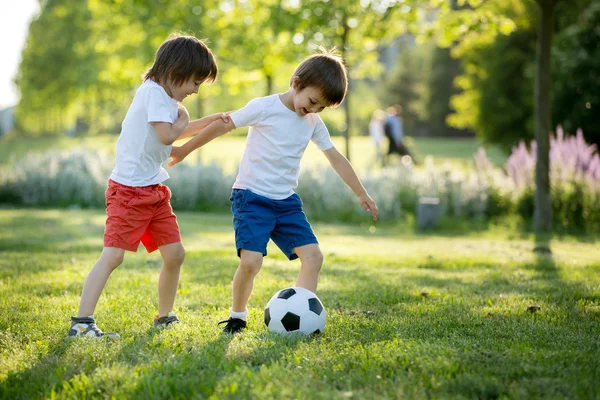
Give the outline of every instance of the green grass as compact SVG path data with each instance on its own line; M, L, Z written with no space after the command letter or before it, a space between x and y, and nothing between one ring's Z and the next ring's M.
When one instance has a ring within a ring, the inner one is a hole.
M412 142L410 137L408 142L417 156L422 160L428 155L433 157L434 163L442 165L446 163L457 164L464 166L471 162L473 156L481 145L476 139L470 138L415 138ZM492 146L486 148L486 152L490 160L497 166L503 166L506 161L507 157L498 147Z
M160 263L157 254L127 253L125 263L112 275L95 313L102 329L120 332L120 340L68 340L64 336L77 306L84 278L101 250L104 214L98 211L0 210L0 398L302 398L423 398L489 399L502 398L597 398L600 394L600 249L597 238L565 237L552 241L553 258L535 258L531 238L501 226L473 226L467 235L453 229L434 235L417 234L408 226L380 226L371 234L368 226L314 224L326 258L318 292L328 311L327 331L315 339L287 339L268 334L262 322L263 307L276 290L292 285L299 268L298 262L289 262L272 246L259 275L249 306L249 331L233 338L221 334L216 323L226 317L230 301L230 283L237 264L229 215L179 213L179 219L187 253L175 308L183 323L175 328L159 332L148 329L156 309L156 287ZM534 305L542 308L537 312L527 312Z
M79 138L59 137L26 138L14 137L0 139L0 166L13 162L29 152L39 152L51 149L66 149L76 146L83 146L101 150L113 154L118 135L100 135ZM428 156L432 156L434 165L463 168L471 163L472 157L480 145L475 138L409 138L407 143L421 162ZM237 168L242 155L245 143L245 136L226 136L216 140L189 157L189 162L214 162L220 165L229 173L237 172ZM352 137L351 142L351 161L354 167L360 171L379 167L375 161L375 149L368 137ZM302 166L327 165L327 161L323 154L313 145L309 145L302 161ZM504 164L506 157L498 148L493 147L487 150L491 161L500 166ZM345 154L345 140L341 137L332 137L333 141L339 151ZM396 157L390 161L396 162L400 161Z

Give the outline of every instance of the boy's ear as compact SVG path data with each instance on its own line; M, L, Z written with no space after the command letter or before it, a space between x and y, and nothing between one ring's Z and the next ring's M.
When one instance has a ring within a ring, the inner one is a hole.
M293 76L291 82L291 87L296 90L299 85L300 81L300 78L297 76Z

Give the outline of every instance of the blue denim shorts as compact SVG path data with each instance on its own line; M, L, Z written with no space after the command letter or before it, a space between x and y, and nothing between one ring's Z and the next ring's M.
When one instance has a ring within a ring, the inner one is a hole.
M256 194L249 190L241 189L233 189L231 197L233 220L237 253L239 258L241 249L260 252L266 257L267 253L267 245L270 238L291 261L299 257L292 250L297 247L312 244L319 244L302 209L302 201L296 193L283 200L275 200Z

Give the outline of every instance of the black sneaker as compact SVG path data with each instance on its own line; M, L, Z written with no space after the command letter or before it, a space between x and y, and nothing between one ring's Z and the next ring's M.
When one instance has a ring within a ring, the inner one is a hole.
M71 326L68 332L68 337L93 337L97 338L105 336L111 338L117 338L120 336L116 333L112 332L104 332L99 329L96 325L93 316L87 317L71 317Z
M164 316L159 318L157 314L157 316L154 320L153 326L156 328L165 328L170 326L174 324L178 324L179 323L179 319L177 317L173 312L169 312L167 316Z
M238 318L234 318L230 317L228 320L222 321L217 324L220 325L226 323L226 325L223 329L223 332L228 333L234 334L239 333L247 327L246 321L243 320Z

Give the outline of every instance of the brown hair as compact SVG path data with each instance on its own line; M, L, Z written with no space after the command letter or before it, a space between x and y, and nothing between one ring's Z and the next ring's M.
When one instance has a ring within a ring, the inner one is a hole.
M298 91L310 86L318 88L329 105L334 107L340 104L343 100L345 96L347 88L347 81L346 68L341 57L334 47L330 50L320 46L320 53L314 54L304 59L296 69L290 80L290 86L293 86Z
M217 79L218 69L213 52L200 40L195 37L176 34L172 34L168 39L161 44L156 53L154 63L143 75L143 80L151 79L157 82L170 78L175 85L180 85L191 78L201 81L202 83L206 81L213 82Z

